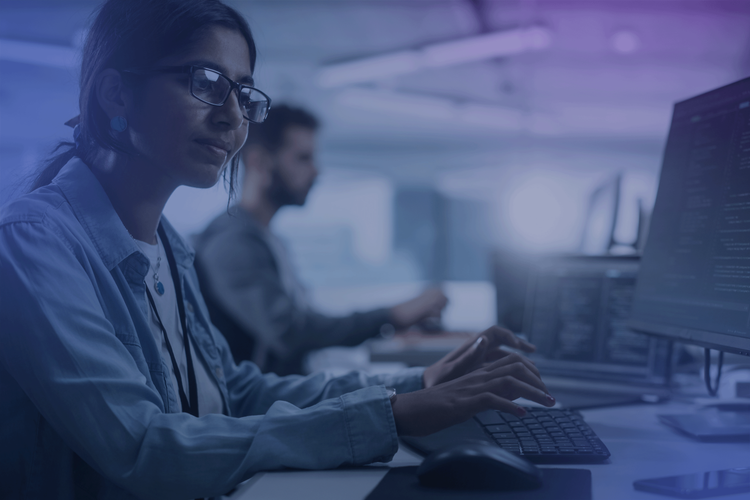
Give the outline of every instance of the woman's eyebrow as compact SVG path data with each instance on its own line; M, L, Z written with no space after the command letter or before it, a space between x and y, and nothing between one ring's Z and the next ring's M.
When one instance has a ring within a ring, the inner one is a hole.
M225 68L220 65L210 61L202 60L197 60L186 63L191 66L205 67L203 68L212 69L221 73L226 76L228 76ZM239 83L250 86L254 86L254 80L252 76L247 75L235 80Z

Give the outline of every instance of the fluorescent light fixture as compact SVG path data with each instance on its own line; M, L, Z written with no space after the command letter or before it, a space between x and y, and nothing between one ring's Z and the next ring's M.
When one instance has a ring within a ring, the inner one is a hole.
M458 124L467 124L478 125L505 130L520 130L524 125L524 112L515 109L478 103L466 103L444 98L386 90L353 88L341 91L337 98L337 102L348 107L381 114L401 115L430 120L436 120Z
M16 62L60 68L74 68L77 66L79 53L76 49L67 46L27 42L5 39L0 39L0 60Z
M434 120L442 120L446 121L455 120L459 113L458 104L448 99L392 91L351 88L341 92L337 98L339 103L349 107L379 113L405 115Z
M627 105L596 105L576 103L559 104L541 109L524 110L479 102L462 101L439 97L389 90L351 87L343 90L336 97L337 104L377 114L408 116L433 122L457 125L471 125L499 131L526 131L533 135L546 136L613 137L627 138L642 137L662 137L669 124L670 114L668 107L650 107Z
M319 71L318 84L322 87L328 88L373 81L418 71L427 68L442 67L494 58L507 56L534 50L542 50L551 44L551 33L547 28L535 26L527 28L521 28L469 37L452 41L428 45L418 49L404 50L326 66Z
M547 28L537 27L517 29L487 34L428 46L422 49L423 58L422 62L424 66L433 67L446 66L516 54L531 50L540 50L546 48L551 43L551 36Z

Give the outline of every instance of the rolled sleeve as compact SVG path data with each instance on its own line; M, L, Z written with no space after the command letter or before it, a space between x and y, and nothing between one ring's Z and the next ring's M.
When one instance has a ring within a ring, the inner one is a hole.
M390 461L398 449L398 438L390 400L387 392L383 386L375 386L341 396L344 408L345 422L353 463L358 464Z

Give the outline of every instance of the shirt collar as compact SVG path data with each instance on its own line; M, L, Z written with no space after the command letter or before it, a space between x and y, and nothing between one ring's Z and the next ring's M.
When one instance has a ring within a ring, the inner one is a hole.
M105 191L89 167L79 157L73 157L61 170L53 181L61 190L70 204L73 211L91 240L104 264L110 271L134 253L139 252L137 245L115 211ZM194 251L182 238L163 215L161 221L171 245L177 265L183 269L190 268L194 259Z

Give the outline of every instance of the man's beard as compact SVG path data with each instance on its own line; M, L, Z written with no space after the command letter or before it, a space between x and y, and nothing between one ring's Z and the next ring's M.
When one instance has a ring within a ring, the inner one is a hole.
M306 199L309 189L302 193L295 193L290 190L279 173L277 169L273 169L271 173L271 181L269 189L269 198L276 206L280 207L290 205L294 205L301 206L305 204Z

